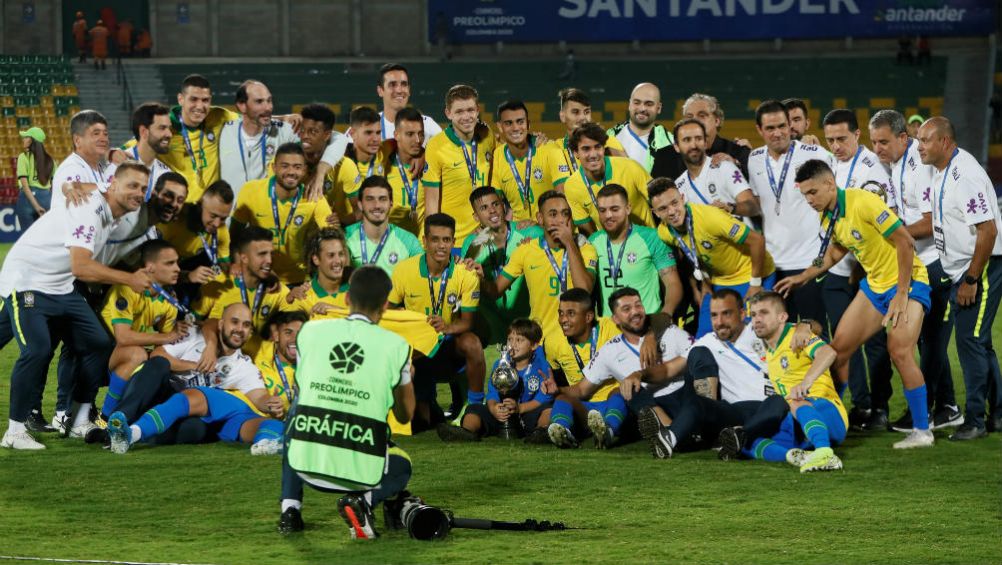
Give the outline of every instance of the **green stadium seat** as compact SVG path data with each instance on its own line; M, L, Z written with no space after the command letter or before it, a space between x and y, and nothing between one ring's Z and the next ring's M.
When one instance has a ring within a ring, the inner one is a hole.
M17 117L17 126L22 129L26 128L31 127L32 123L32 119L29 117Z
M16 109L13 107L6 107L2 108L2 116L5 117L11 116L15 116Z

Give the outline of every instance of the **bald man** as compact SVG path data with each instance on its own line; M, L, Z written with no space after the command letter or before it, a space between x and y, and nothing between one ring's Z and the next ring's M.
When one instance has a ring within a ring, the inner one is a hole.
M609 129L608 134L617 138L622 144L628 156L642 166L649 173L653 165L653 155L658 149L671 146L674 137L663 125L655 123L662 108L660 89L652 83L640 83L631 92L628 110L628 119Z

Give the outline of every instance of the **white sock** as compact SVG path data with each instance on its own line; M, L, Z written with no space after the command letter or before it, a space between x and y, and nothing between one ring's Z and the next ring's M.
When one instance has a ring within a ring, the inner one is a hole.
M57 410L54 415L54 419L58 422L63 420L62 419L66 417L66 411L58 410Z
M302 501L293 499L282 499L281 504L281 512L285 513L284 512L290 508L301 509L302 505Z
M136 425L131 425L129 429L131 433L131 443L137 442L141 439L142 433L140 428Z
M7 433L11 434L15 434L22 433L27 431L25 423L12 420L9 420L9 423Z
M79 403L76 412L71 428L77 428L75 427L86 425L91 420L89 420L91 405L90 403Z

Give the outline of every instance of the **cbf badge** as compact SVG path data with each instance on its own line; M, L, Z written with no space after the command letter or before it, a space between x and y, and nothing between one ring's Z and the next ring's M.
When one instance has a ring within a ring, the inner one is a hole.
M457 312L459 309L459 302L458 295L454 293L450 293L447 297L447 301L450 306L451 312Z
M29 291L24 293L23 298L23 304L25 308L33 308L35 305L35 297L33 293Z
M780 360L781 367L786 371L789 367L789 362L786 356L782 356Z
M304 220L304 218L302 215L298 215L294 218L293 222L297 227L302 225Z
M215 134L211 131L206 134L206 137L209 142L214 142L215 140Z
M388 261L391 265L395 265L399 259L399 255L395 252L391 252L388 256Z
M534 393L539 390L540 386L540 378L535 375L531 375L527 380L527 387L528 391Z
M539 168L534 168L533 173L533 179L537 181L541 181L543 178L543 173L541 169Z

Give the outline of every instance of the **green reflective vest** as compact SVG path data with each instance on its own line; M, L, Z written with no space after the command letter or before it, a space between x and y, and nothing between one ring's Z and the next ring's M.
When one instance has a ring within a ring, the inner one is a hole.
M393 389L398 385L402 369L410 362L411 348L403 338L359 316L344 319L311 321L304 324L297 337L298 359L296 377L299 390L287 424L288 462L293 469L305 475L351 487L358 485L372 487L379 483L383 474L389 437L387 414L393 405Z

